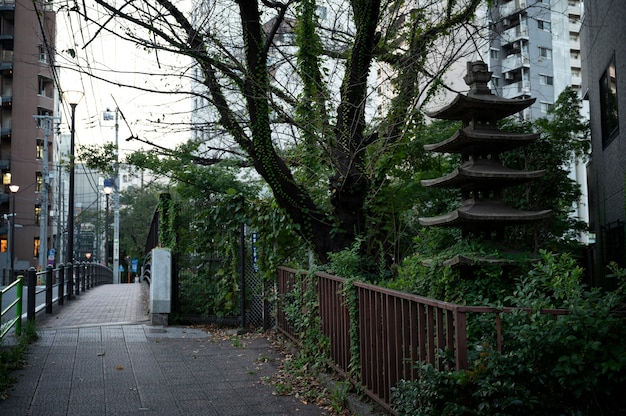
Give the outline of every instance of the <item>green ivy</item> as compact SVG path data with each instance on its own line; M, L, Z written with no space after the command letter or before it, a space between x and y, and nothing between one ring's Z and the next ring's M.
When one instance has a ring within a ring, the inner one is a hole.
M306 368L308 373L315 375L321 371L326 369L329 356L330 340L322 333L322 324L319 312L319 303L316 290L317 284L317 277L313 270L305 274L297 274L302 280L296 282L292 291L282 299L282 305L288 322L291 326L298 341L300 349L296 358L292 363L297 368Z

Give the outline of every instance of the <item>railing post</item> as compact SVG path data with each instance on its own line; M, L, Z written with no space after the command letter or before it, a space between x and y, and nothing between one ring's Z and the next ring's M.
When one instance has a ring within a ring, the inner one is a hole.
M88 290L92 288L93 284L92 263L88 262L86 264L86 289Z
M66 273L67 287L67 299L70 301L73 295L73 264L70 262L66 264L65 273Z
M46 278L45 285L46 283L45 308L45 314L52 314L53 285L53 271L52 266L48 265L46 271Z
M34 323L35 317L36 293L36 281L37 277L35 267L28 268L27 277L27 320Z
M16 287L16 292L18 295L18 301L16 305L16 317L17 319L15 328L15 332L18 336L21 335L22 322L23 300L23 276L18 276L17 279L18 281Z
M63 306L64 302L65 288L64 289L65 279L65 268L63 264L62 263L58 265L58 304Z
M86 289L86 269L85 262L81 262L80 265L79 270L80 270L79 274L80 278L81 291L84 293Z
M74 285L75 295L78 296L80 295L80 262L75 262L77 263L73 265L74 273Z

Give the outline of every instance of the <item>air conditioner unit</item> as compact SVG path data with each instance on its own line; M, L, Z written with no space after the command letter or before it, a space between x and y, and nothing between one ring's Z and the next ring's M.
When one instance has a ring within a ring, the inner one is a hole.
M513 48L515 49L519 49L520 47L520 43L521 42L517 41L513 43Z
M504 75L506 80L513 80L514 78L514 76L512 72L506 72Z
M510 19L506 18L504 19L503 20L503 25L506 26L510 26L511 24L511 23Z

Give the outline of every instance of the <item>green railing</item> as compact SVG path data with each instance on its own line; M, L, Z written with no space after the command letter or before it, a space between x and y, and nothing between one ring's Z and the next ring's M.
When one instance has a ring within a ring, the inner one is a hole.
M0 340L2 340L12 327L15 326L15 331L17 335L21 335L21 324L23 288L23 277L19 275L16 280L4 289L0 291L0 323L6 314L15 306L15 317L9 321L0 325ZM16 288L16 298L4 309L2 309L3 299L4 294L14 287Z

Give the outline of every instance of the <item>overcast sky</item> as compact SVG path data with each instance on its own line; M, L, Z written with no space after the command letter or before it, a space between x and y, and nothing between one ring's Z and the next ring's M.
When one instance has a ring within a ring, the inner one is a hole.
M157 94L114 85L67 68L79 66L83 69L118 84L128 84L150 89L170 88L175 80L166 80L161 77L141 74L167 71L170 60L161 53L157 56L138 49L134 45L119 39L115 35L103 31L92 41L95 27L87 27L85 23L64 11L57 14L57 48L61 90L82 90L86 95L76 108L76 146L87 144L102 144L115 141L115 131L112 123L102 123L102 114L106 109L115 110L115 100L130 125L130 129L120 120L119 143L120 153L146 146L136 141L127 142L125 139L132 135L169 147L188 139L189 133L172 131L169 127L156 125L149 121L160 120L167 122L185 122L189 120L188 112L191 108L191 103L183 96ZM62 111L62 131L69 131L69 110L65 107ZM76 58L72 59L68 52L69 48L77 52ZM181 88L189 88L185 84Z

